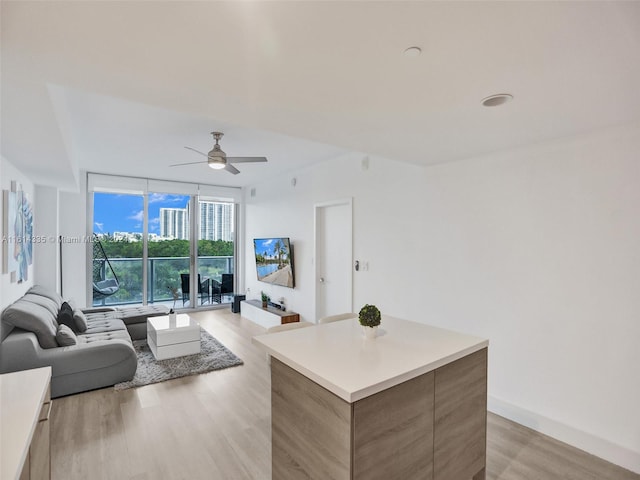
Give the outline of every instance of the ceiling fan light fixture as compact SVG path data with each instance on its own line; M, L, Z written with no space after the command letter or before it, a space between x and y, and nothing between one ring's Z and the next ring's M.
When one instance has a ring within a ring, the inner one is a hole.
M211 151L209 154L209 167L213 168L215 170L221 170L226 166L227 162L227 160L223 157L219 155L211 155Z
M226 155L224 151L223 152L219 146L220 145L215 145L213 149L212 150L208 152L207 156L210 158L218 158L222 159L226 158Z
M219 141L224 134L221 132L211 132L215 140L215 144L212 150L206 154L194 148L185 145L186 149L191 150L207 158L206 164L212 169L217 170L224 170L234 175L241 173L233 164L236 163L268 162L266 157L231 157L227 158L226 153L220 148ZM171 167L176 166L191 165L200 163L201 164L206 163L203 161L199 162L193 162L170 165Z
M221 150L220 146L217 143L212 150L208 152L208 166L213 169L219 170L225 168L227 162L226 160L226 156L225 152Z

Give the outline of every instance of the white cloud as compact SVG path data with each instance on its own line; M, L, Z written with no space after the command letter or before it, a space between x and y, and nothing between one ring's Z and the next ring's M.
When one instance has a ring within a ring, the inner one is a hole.
M128 219L135 220L139 222L140 222L143 220L144 216L144 211L142 210L135 212L130 216L129 215Z
M156 203L163 202L168 203L170 202L175 203L184 201L184 197L182 196L158 193L151 193L149 196L149 203Z
M99 231L103 231L104 223L99 222L95 222L94 225L96 226Z
M153 203L162 202L166 200L167 196L166 194L153 193L149 195L149 203Z

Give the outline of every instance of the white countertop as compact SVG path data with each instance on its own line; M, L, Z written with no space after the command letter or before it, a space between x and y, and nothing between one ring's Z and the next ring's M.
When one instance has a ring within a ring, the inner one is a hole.
M0 480L18 479L25 461L36 426L42 405L44 401L51 376L51 367L45 367L0 375Z
M488 346L488 340L419 323L395 318L383 315L377 338L372 340L366 339L357 318L288 331L257 336L252 339L254 343L262 346L271 355L343 399L351 403L433 370Z

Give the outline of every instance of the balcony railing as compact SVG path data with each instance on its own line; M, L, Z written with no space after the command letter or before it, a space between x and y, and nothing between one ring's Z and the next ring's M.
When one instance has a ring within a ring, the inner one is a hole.
M189 273L189 257L154 257L148 259L147 303L164 303L171 304L175 301L171 289L176 289L180 294L176 306L181 306L182 300L181 280L180 274ZM93 305L115 305L138 304L143 303L142 278L143 258L109 258L110 263L118 278L119 288L117 292L109 297L93 300ZM221 282L222 273L234 273L233 268L234 264L233 256L202 256L197 258L197 267L199 275Z

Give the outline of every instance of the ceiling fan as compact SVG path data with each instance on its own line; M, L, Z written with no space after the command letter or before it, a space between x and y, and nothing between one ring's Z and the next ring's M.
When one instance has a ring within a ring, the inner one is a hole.
M208 154L201 152L191 147L185 146L185 148L193 151L207 157L206 161L193 162L169 165L171 167L207 163L210 168L215 169L223 169L235 175L241 172L231 164L237 163L244 163L267 162L267 157L227 157L226 153L220 147L219 142L224 134L221 132L211 132L215 140L215 144L212 150L208 152Z

